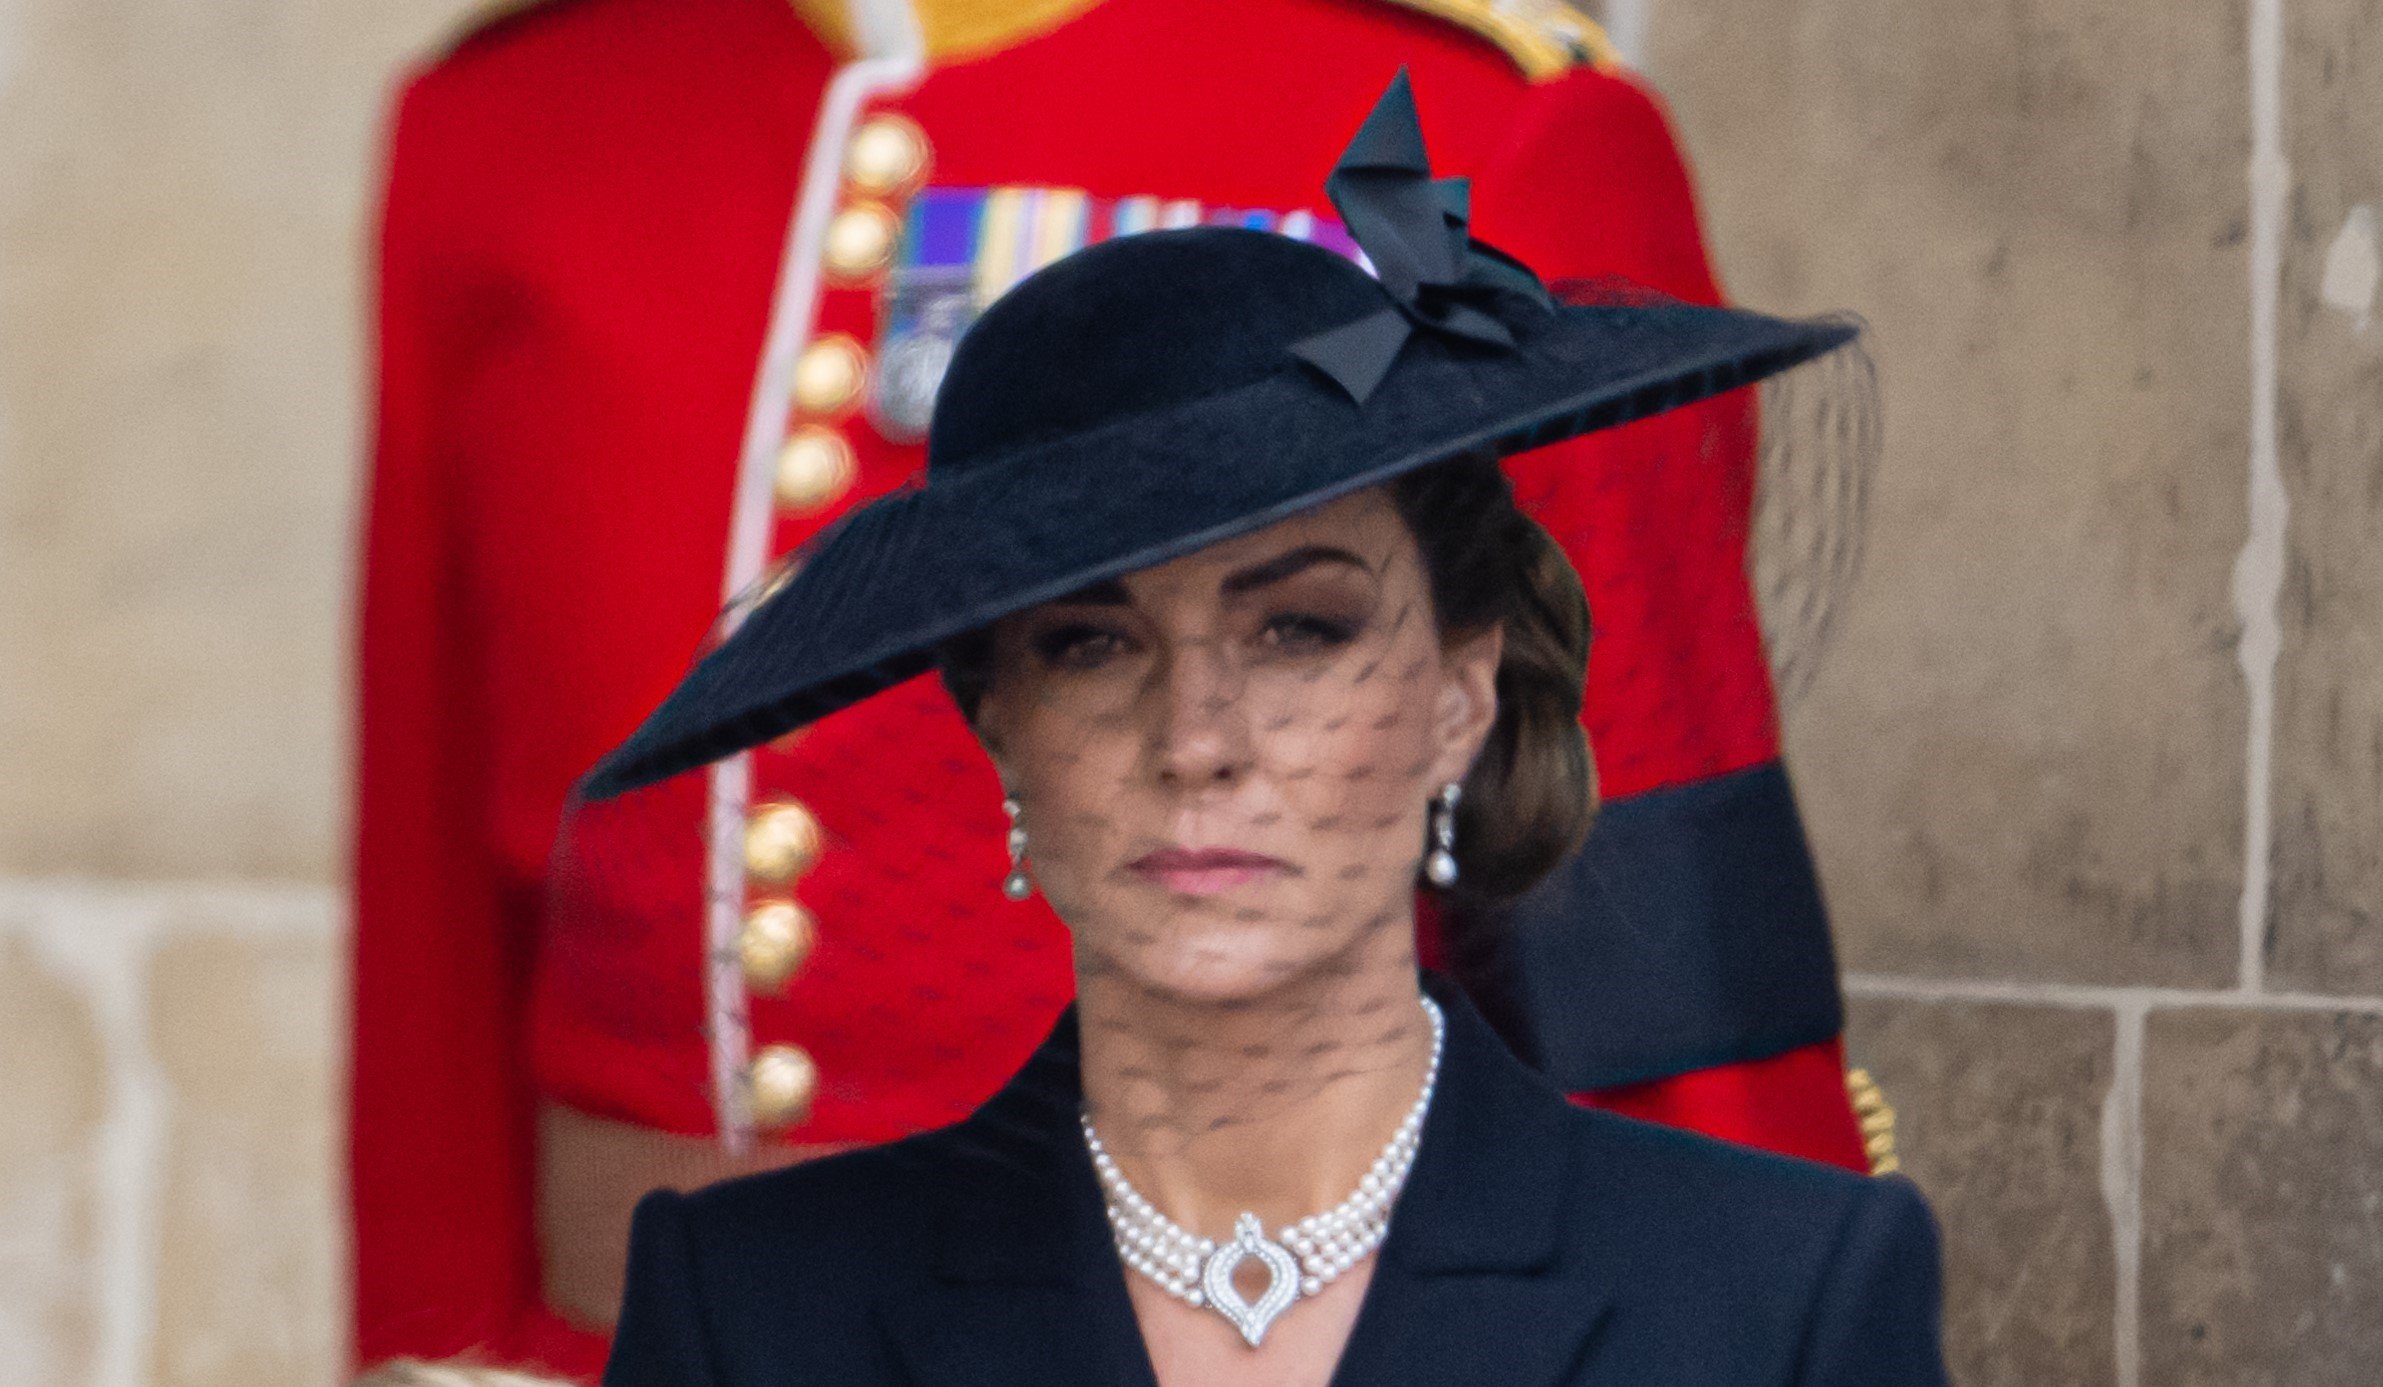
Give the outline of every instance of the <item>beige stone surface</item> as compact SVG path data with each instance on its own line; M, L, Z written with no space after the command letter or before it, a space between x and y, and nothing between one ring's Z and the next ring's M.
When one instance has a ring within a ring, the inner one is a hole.
M210 932L169 942L151 960L150 1039L170 1092L169 1150L161 1199L152 1380L162 1387L247 1387L334 1381L343 1358L344 1253L335 1118L342 1014L333 1003L339 976L333 939Z
M1954 1380L1966 1387L2089 1387L2116 1382L2112 1224L2100 1185L2102 1105L2111 1083L2112 1024L2107 1012L1866 998L1850 1004L1847 1038L1850 1062L1870 1069L1894 1110L1903 1169L1925 1192L1943 1229L1946 1349Z
M0 780L0 872L328 878L343 815L344 632L353 480L358 470L363 226L384 89L401 56L433 38L470 0L241 5L25 0L0 7L0 357L0 737L10 764Z
M57 976L28 942L13 933L15 923L0 914L0 1133L0 1364L8 1381L46 1386L86 1380L96 1355L99 1288L93 1284L95 1167L108 1076L102 1042L90 1009L67 981Z
M2383 1015L2199 1012L2152 1015L2146 1039L2143 1298L2144 1382L2167 1387L2365 1387L2383 1358Z
M1870 320L1886 398L1887 452L1872 505L1868 563L1829 661L1789 727L1791 753L1850 967L1977 976L2185 984L2229 981L2237 953L2244 721L2229 578L2245 530L2248 391L2244 172L2247 156L2245 23L2238 6L2143 5L2136 0L1994 0L1945 7L1892 0L1703 0L1654 6L1649 72L1671 99L1701 179L1719 264L1741 301L1786 310L1853 309Z
M2287 226L2279 371L2281 460L2291 504L2277 686L2271 973L2277 984L2324 992L2383 994L2383 325L2378 325L2379 211L2383 211L2383 8L2369 0L2298 0L2288 11L2286 131L2294 180Z

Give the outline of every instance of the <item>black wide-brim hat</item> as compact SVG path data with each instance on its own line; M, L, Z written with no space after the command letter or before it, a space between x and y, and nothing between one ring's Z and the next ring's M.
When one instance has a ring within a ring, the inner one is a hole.
M931 419L925 480L857 510L812 543L781 587L754 608L580 787L587 798L605 799L756 746L932 668L941 644L1023 609L1206 547L1430 464L1481 450L1503 455L1639 420L1759 381L1845 345L1858 330L1842 320L1804 322L1667 301L1559 303L1523 265L1467 237L1464 181L1431 178L1403 72L1352 141L1327 188L1379 278L1329 250L1268 232L1218 227L1136 234L1080 251L1025 279L975 321L955 350Z

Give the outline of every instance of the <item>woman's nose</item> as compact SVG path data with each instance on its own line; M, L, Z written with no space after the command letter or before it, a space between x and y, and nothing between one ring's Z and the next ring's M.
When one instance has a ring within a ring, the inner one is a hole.
M1238 779L1249 767L1253 754L1241 677L1212 641L1182 646L1158 669L1154 693L1153 758L1161 782L1188 788Z

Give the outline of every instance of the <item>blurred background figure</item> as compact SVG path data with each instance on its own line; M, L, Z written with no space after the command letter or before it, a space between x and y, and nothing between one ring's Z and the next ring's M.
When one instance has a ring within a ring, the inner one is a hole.
M1892 1101L1899 1154L1946 1228L1948 1351L1960 1383L2364 1382L2381 1353L2383 1143L2383 774L2365 751L2383 720L2383 567L2372 474L2382 423L2383 57L2360 6L2312 0L2201 7L2067 0L1917 6L1876 0L1600 0L1593 13L1674 114L1731 298L1786 313L1852 305L1868 319L1892 408L1857 581L1804 695L1786 659L1787 746L1845 970L1847 1045ZM206 1386L339 1381L351 1350L346 1148L354 527L369 427L370 251L387 182L391 85L497 45L435 41L471 19L472 0L207 5L23 0L0 8L0 1054L0 1347L11 1383ZM701 536L652 633L690 650L724 591L730 495L794 191L812 144L818 86L756 102L720 80L721 125L784 143L741 223L734 320L684 376L625 370L516 429L576 446L591 478L651 443L553 432L626 416L604 393L705 378L707 433L680 452L711 499L659 532ZM546 380L504 353L624 310L520 288L530 248L473 247L430 279L502 286L497 377ZM1407 31L1419 78L1475 89L1419 52L1434 41L1529 91L1629 90L1581 63L1530 85L1504 47L1458 23L1376 0L1341 0L1324 11ZM572 128L511 111L483 143L544 150L606 189L629 99L591 85ZM1434 159L1475 177L1485 234L1523 238L1475 140L1503 127L1486 111L1429 110ZM1086 187L1088 173L953 163L968 137L889 97L928 137L935 186ZM1166 109L1133 94L1090 118L1057 87L1001 107L1022 121L1134 130ZM502 540L589 533L596 490L560 484L506 506L530 521ZM505 828L507 920L534 918L545 827ZM1305 207L1133 176L1087 194L1205 197L1251 211ZM1245 102L1263 159L1276 108L1321 71L1313 59ZM608 6L575 0L484 33L531 37ZM1218 32L1267 71L1286 24ZM1585 143L1582 166L1619 181L1635 142ZM818 917L820 971L836 938L808 875L788 895ZM714 1085L682 1071L670 1099L704 1118ZM699 1000L666 1045L707 1060ZM877 446L866 407L845 429L865 474ZM758 1010L756 1046L813 1040ZM457 861L501 836L459 816ZM678 149L690 186L725 135ZM492 1094L522 1096L519 1069L482 1068ZM1596 272L1562 248L1538 251L1551 274ZM585 336L586 380L624 348ZM621 260L668 267L683 233ZM813 1054L819 1102L851 1076ZM426 1001L426 1043L462 1023ZM656 194L635 215L703 217ZM623 525L656 493L614 494ZM700 999L700 979L635 983ZM877 353L875 312L845 332Z
M1070 992L1065 934L1040 901L1005 901L1001 794L940 688L927 679L745 759L632 818L589 814L570 856L610 868L557 881L549 857L571 783L671 682L719 609L765 587L797 548L852 508L912 479L943 363L972 316L1032 269L1105 237L1202 222L1259 227L1357 255L1316 188L1354 119L1401 64L1433 95L1431 145L1444 168L1473 175L1475 232L1557 276L1616 278L1698 303L1716 299L1686 175L1659 110L1588 17L1564 6L1377 0L1050 0L1037 4L558 0L494 18L409 82L398 107L381 244L380 393L363 605L351 1163L358 1356L482 1351L575 1373L599 1363L637 1197L959 1119L1021 1063ZM1430 937L1525 1050L1583 1099L1862 1169L1868 1161L1844 1088L1837 978L1818 891L1785 775L1745 548L1755 484L1752 402L1742 397L1572 446L1603 458L1535 458L1515 471L1529 503L1584 569L1596 624L1587 715L1607 805L1583 858L1517 913L1515 949L1476 958L1460 911Z

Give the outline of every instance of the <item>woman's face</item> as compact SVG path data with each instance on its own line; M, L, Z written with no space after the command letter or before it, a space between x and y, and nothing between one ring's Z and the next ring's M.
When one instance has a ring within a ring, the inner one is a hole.
M993 668L976 725L1022 811L1032 878L1073 932L1082 970L1119 972L1145 988L1207 1002L1253 997L1346 959L1385 930L1411 935L1413 887L1425 845L1427 799L1468 770L1494 719L1498 630L1441 643L1418 548L1386 495L1376 489L1005 619L993 631Z

